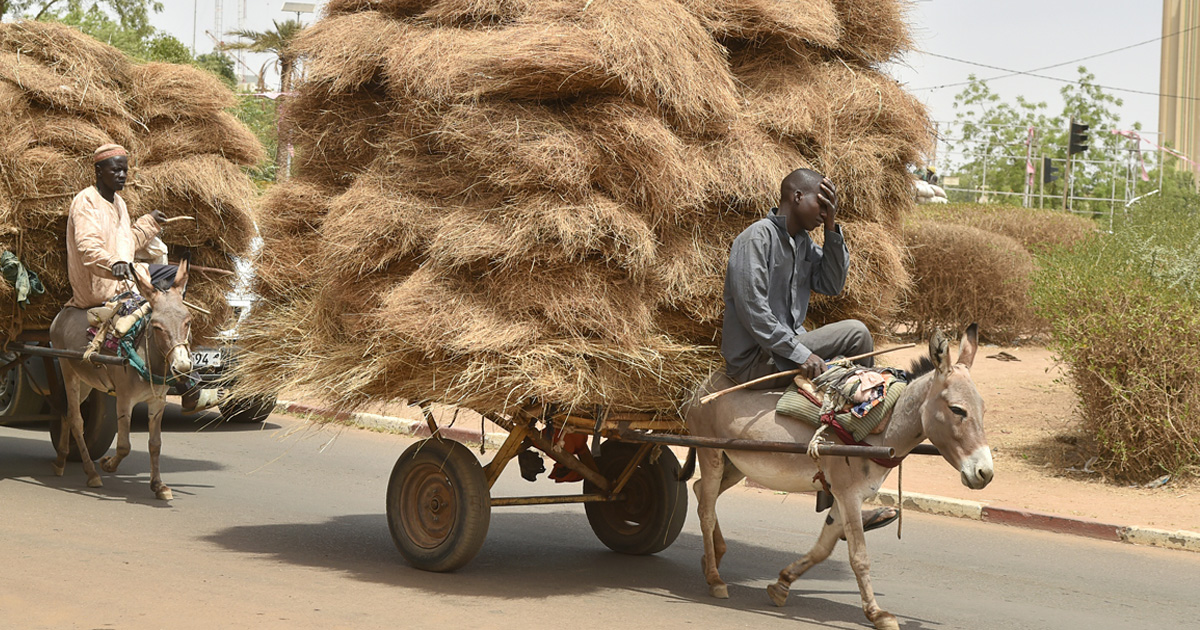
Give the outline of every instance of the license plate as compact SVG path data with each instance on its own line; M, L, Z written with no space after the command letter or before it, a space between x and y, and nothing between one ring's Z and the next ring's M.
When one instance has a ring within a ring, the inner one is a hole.
M212 368L216 368L221 367L221 356L219 351L213 350L198 350L192 352L192 357L193 369Z

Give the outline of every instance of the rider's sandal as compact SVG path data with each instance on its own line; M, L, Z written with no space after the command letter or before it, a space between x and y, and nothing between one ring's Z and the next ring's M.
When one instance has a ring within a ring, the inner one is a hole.
M864 532L884 527L895 521L899 518L899 511L894 508L888 507L880 507L868 514L863 521L863 528ZM890 516L883 516L889 510L893 511ZM843 534L840 539L844 541L847 540ZM833 517L831 516L827 518L827 522Z

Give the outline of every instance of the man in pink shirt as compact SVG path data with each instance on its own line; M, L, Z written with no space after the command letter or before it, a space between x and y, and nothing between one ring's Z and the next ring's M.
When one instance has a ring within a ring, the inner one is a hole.
M69 278L73 294L66 306L84 309L99 306L125 289L125 281L132 281L134 254L162 231L159 223L166 217L157 209L131 223L124 200L117 193L124 188L128 170L128 154L122 146L108 143L93 153L96 183L77 194L70 204L66 235Z
M117 193L124 188L128 172L128 153L121 145L105 144L93 153L96 180L94 185L78 193L70 204L66 235L69 280L72 288L72 297L65 306L83 309L99 306L125 290L134 290L134 265L145 265L143 270L156 288L166 291L174 283L177 267L173 265L134 263L135 253L161 233L165 215L157 209L131 222L124 200ZM182 393L184 411L196 411L215 406L216 390L201 390L199 381L186 378L176 386Z

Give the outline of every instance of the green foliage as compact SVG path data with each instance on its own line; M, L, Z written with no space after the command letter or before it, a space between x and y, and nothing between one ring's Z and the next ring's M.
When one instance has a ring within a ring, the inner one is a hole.
M198 55L195 59L194 64L199 67L213 73L222 79L223 82L232 89L237 86L237 77L235 71L235 61L229 56L220 52L214 52Z
M253 132L266 150L267 156L275 156L277 149L277 101L247 95L243 95L238 100L238 104L231 112ZM276 179L276 162L269 158L249 170L249 174L260 186Z
M1113 233L1099 235L1069 250L1059 250L1044 256L1035 278L1034 302L1039 314L1050 322L1054 348L1067 367L1079 400L1084 432L1095 441L1099 462L1093 465L1120 480L1147 481L1163 474L1200 476L1200 203L1169 204L1157 199L1115 216Z

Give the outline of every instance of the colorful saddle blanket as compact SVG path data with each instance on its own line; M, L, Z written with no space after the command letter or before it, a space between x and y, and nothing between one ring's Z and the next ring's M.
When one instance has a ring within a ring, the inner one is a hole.
M116 296L100 307L89 309L89 322L88 335L89 341L93 340L105 322L113 321L114 325L104 327L106 332L101 348L116 354L121 341L125 336L134 336L141 330L140 322L149 311L144 298L135 292L127 291Z
M800 390L794 382L789 385L777 404L777 413L801 420L814 427L835 422L861 443L887 416L907 386L909 376L904 371L892 368L873 369L856 366L833 366L813 382L816 394Z

